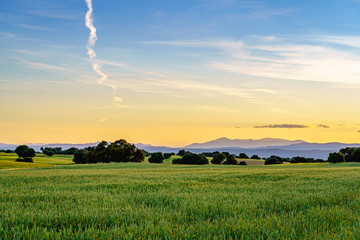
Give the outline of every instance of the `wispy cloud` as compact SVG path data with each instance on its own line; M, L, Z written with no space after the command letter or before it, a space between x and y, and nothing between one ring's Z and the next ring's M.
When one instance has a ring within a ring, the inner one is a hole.
M331 127L329 125L319 124L315 127L320 128L326 128L326 129Z
M99 122L104 122L108 120L107 118L102 118L97 121Z
M254 126L254 128L284 128L288 129L301 128L309 128L309 126L308 125L296 124L271 124L269 125L264 125Z
M55 29L47 28L49 27L39 26L27 24L14 24L12 25L17 26L19 27L33 30L44 31L52 31Z
M360 37L346 36L313 36L303 37L299 39L294 37L286 37L280 38L272 36L267 38L256 36L239 41L233 40L207 40L203 41L199 40L183 41L157 42L146 42L146 44L156 44L167 45L177 47L210 48L220 51L216 57L204 56L203 65L229 72L233 72L246 75L274 79L294 80L357 84L360 74L360 58L358 54L347 51L344 47L360 48Z
M12 38L16 37L16 34L15 34L8 32L0 32L0 37L7 38Z
M13 58L19 61L22 64L28 67L29 68L44 70L48 70L64 72L73 72L73 70L69 68L61 66L48 64L39 62L29 61L24 59L18 58Z
M66 20L77 20L81 18L81 17L79 14L75 13L70 13L67 11L58 10L50 9L30 9L32 10L27 10L26 13L40 17L49 18L61 19Z

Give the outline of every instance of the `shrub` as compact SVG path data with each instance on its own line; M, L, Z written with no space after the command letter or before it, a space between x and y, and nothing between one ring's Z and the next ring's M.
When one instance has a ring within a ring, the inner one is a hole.
M149 159L147 160L151 163L163 163L164 157L162 153L160 152L154 152L156 153L151 153L151 155Z
M252 155L250 159L262 159L257 155Z
M20 158L16 159L16 162L22 162L33 163L33 159L31 158L25 157L27 158Z
M332 152L334 153L330 153L328 157L328 162L334 163L338 163L346 161L345 160L345 155L343 153L339 152Z
M211 161L212 164L220 164L225 160L226 156L222 153L217 153L213 155L213 159Z
M281 157L272 155L273 156L271 156L265 160L265 165L278 164L283 164L283 159Z
M239 165L247 165L246 161L241 161L240 160Z
M169 153L165 153L163 154L164 158L164 159L168 159L174 154Z
M231 155L233 154L229 155L228 155L225 162L223 164L233 165L237 165L238 163L236 159L235 160L235 155Z

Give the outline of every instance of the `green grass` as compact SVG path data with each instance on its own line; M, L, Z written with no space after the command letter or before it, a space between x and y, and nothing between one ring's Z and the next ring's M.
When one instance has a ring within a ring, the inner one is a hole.
M297 164L277 166L231 166L217 165L196 166L164 164L134 163L114 163L110 164L59 166L52 168L24 169L13 171L0 170L0 239L173 239L360 239L360 163L331 164Z
M33 159L34 163L32 163L16 162L17 156L15 153L1 153L0 151L0 169L9 169L30 168L38 168L51 167L55 165L64 165L75 164L72 162L73 156L71 155L55 155L51 157L47 156L43 154L39 154L34 158Z

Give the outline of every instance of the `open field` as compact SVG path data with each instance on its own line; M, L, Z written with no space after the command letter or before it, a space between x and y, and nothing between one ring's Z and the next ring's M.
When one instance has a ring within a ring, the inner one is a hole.
M19 239L68 239L121 238L132 239L137 238L180 239L360 239L360 164L349 163L339 164L302 164L275 166L198 166L138 163L115 163L111 164L60 166L41 169L21 169L13 171L0 170L0 239L14 238Z
M47 156L43 154L39 154L34 158L33 159L34 163L16 162L15 160L19 157L14 153L8 154L10 153L1 153L0 151L0 169L9 169L30 168L38 168L51 167L55 165L64 165L75 164L72 162L73 156L71 155L57 155L50 157Z

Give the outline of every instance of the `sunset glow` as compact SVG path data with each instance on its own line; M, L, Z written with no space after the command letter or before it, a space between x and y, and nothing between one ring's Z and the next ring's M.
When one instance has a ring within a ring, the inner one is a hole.
M104 140L111 141L122 138L134 143L140 142L155 145L182 146L195 142L203 142L222 137L236 139L282 138L292 140L300 139L310 142L338 142L351 143L360 142L360 35L359 1L348 0L312 1L283 1L194 0L178 1L153 0L113 1L92 0L92 16L87 15L91 1L70 0L58 1L48 0L44 1L4 0L0 2L0 142L17 144L28 143L83 143Z

